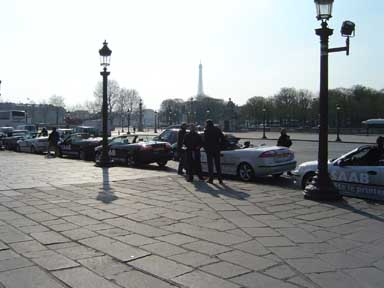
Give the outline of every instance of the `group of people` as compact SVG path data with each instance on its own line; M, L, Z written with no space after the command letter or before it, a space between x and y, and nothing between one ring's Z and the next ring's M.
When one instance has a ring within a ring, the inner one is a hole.
M213 165L215 165L216 172L219 183L223 184L220 159L220 152L225 142L225 137L221 130L215 126L212 120L207 120L203 135L199 134L196 130L196 126L194 124L190 124L188 132L186 123L182 124L178 134L177 148L177 152L179 156L179 160L178 175L184 175L183 169L185 169L187 173L187 181L189 182L193 181L194 175L197 175L200 180L204 180L202 175L200 150L203 146L207 156L208 172L209 177L207 182L212 184L214 180L214 172Z

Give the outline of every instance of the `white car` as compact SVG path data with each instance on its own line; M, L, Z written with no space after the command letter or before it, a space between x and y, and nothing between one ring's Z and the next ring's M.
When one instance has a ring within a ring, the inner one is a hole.
M328 163L328 168L329 174L333 183L342 195L381 200L384 200L384 159L376 159L375 162L364 160L367 153L375 146L365 145L357 148L335 159L330 160ZM311 183L316 173L318 165L317 161L304 162L296 168L292 173L293 178L296 185L303 189L309 184Z
M242 148L237 144L238 138L232 138L230 144L221 153L221 163L222 173L226 175L232 175L237 176L242 180L247 182L252 180L256 177L271 175L277 177L286 172L293 170L296 166L296 162L293 151L285 147L273 146L262 146L247 148ZM201 153L202 172L208 172L207 161L207 157L205 152L202 148Z
M41 137L36 137L36 135L30 134L17 141L16 151L21 152L38 153L42 153L47 152L48 148L48 138L47 136Z

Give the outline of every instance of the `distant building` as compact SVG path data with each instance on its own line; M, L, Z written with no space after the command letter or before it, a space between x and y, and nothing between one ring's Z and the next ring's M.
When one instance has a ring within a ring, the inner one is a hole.
M63 107L54 106L49 104L19 104L8 102L2 102L0 105L0 110L19 110L26 111L27 115L26 116L26 122L29 124L38 124L42 123L50 125L57 125L55 124L64 125L64 119L66 111Z

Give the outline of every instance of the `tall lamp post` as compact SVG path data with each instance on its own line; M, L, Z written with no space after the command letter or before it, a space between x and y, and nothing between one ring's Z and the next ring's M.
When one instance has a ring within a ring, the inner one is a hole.
M143 115L142 104L143 106L142 101L142 99L140 99L139 104L139 121L138 130L139 132L143 132Z
M342 142L341 138L340 137L340 116L341 108L338 104L336 107L336 124L337 134L336 141L338 142Z
M111 73L107 71L107 68L110 64L110 59L112 51L108 47L108 43L104 40L103 47L99 50L101 66L103 66L103 71L100 73L103 78L103 91L102 114L102 152L100 161L99 166L104 167L110 166L110 161L108 153L108 118L107 93L108 77Z
M333 48L329 49L329 38L333 33L333 29L328 28L328 21L332 16L332 7L334 0L315 0L317 11L317 18L321 23L321 28L315 30L317 35L320 37L321 50L320 63L320 95L319 99L320 105L320 122L319 137L318 160L318 171L313 183L304 188L304 199L331 201L340 200L342 197L334 186L328 174L328 54L333 52L346 51L346 54L349 55L349 38L354 36L355 23L348 21L344 21L342 25L341 32L342 36L347 37L345 47Z
M154 133L157 133L157 122L158 116L157 118L158 112L156 111L154 111Z
M127 114L128 114L127 117L127 127L128 125L127 130L127 134L130 134L130 127L131 113L131 109L128 109Z
M206 119L210 119L210 112L211 112L209 108L206 110Z
M263 134L262 139L267 139L265 132L266 132L266 126L265 128L266 122L266 110L265 106L262 110L263 114Z

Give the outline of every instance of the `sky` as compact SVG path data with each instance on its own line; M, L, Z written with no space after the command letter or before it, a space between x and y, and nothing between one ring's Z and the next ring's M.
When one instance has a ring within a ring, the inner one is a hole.
M158 109L162 101L169 98L180 98L186 100L197 94L198 84L198 64L203 63L203 82L205 94L216 98L231 99L238 105L243 105L252 96L274 96L283 86L310 90L317 94L319 86L319 39L313 31L321 25L316 19L314 0L105 0L0 0L0 63L1 97L3 101L40 103L54 94L64 96L67 106L72 106L92 100L96 84L101 80L101 69L98 51L106 39L112 52L110 71L110 78L116 80L121 87L137 89L147 108ZM384 0L335 0L329 26L335 30L330 39L330 47L344 46L345 40L339 33L343 20L350 20L356 23L356 37L351 40L351 54L347 57L344 52L331 54L329 61L329 88L348 87L359 84L378 89L384 89L383 64L383 39L381 30L384 11Z

